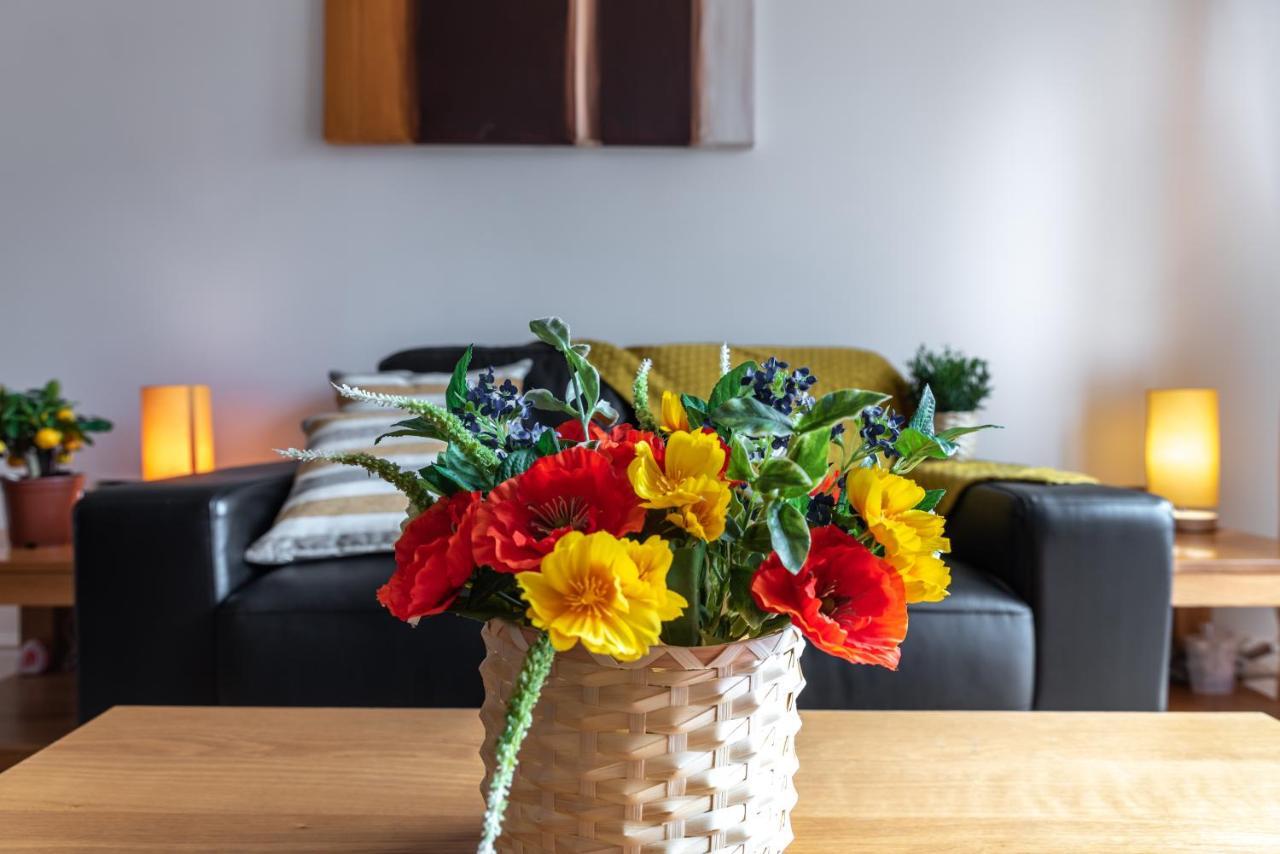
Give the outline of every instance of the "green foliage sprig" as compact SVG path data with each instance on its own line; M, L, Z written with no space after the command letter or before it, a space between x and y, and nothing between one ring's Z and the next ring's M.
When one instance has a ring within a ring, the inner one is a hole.
M931 388L938 412L967 412L979 409L992 390L988 362L982 359L966 357L963 353L948 346L939 351L932 351L922 345L908 364L914 401L918 404L926 387Z
M363 453L345 452L324 452L312 450L286 449L277 449L276 454L302 462L325 461L363 468L372 475L380 478L395 487L409 498L411 504L410 513L416 515L430 507L434 500L432 495L424 486L418 475L403 470L390 460Z

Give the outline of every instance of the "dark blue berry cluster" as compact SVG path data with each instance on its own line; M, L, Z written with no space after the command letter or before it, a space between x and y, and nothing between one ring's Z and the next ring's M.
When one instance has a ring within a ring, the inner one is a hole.
M790 372L789 364L772 357L757 369L747 369L741 383L752 388L752 397L786 415L798 410L803 411L812 407L814 400L809 391L818 381L806 366Z
M862 427L859 432L862 439L869 446L881 452L888 458L895 458L900 456L894 446L906 422L906 418L893 412L891 407L871 406L864 409L861 414Z
M492 367L480 372L476 384L469 384L466 392L467 409L460 417L467 429L476 435L480 442L500 452L510 451L533 446L547 428L533 420L532 408L523 398L517 386L508 379L497 385Z

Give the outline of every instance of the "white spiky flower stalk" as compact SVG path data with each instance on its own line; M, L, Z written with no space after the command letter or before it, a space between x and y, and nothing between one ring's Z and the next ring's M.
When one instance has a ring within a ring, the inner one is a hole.
M653 364L651 359L646 358L642 360L637 371L633 385L633 404L638 425L643 429L652 431L657 429L657 423L652 411L649 398L648 378Z
M731 359L731 351L727 342L722 344L720 351L720 372L721 376L728 374L732 370Z

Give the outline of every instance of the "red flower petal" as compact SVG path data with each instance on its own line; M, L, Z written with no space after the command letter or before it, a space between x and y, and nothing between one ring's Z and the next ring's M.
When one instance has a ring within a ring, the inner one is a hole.
M390 580L377 592L378 601L400 619L410 620L443 612L451 605L475 568L471 544L476 509L479 505L479 493L462 492L441 500L409 522L395 546L397 570Z
M899 645L905 637L907 626L906 600L901 576L851 536L832 525L813 530L809 556L799 574L788 573L775 552L766 559L752 580L751 592L758 606L768 612L786 614L810 641L823 651L855 663L876 664L896 670L900 656Z
M565 533L574 530L585 532L606 531L618 536L639 531L643 526L645 512L624 473L602 452L579 446L537 460L526 472L498 486L478 508L472 539L475 562L508 573L537 570L542 559Z

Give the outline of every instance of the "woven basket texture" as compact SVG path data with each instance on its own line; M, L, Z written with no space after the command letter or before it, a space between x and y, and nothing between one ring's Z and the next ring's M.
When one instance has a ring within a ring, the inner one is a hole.
M709 647L653 647L643 659L625 663L578 648L557 655L522 749L498 850L515 854L642 854L704 854L775 854L791 842L790 812L797 800L792 778L798 766L794 741L801 724L795 700L805 684L799 664L805 641L793 626L775 635ZM482 631L488 653L481 667L486 694L481 713L486 735L481 752L486 768L485 792L493 769L494 745L505 724L507 701L534 634L528 629L494 619Z

